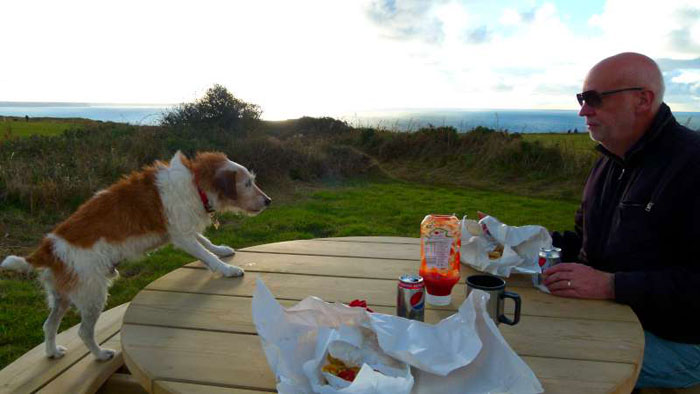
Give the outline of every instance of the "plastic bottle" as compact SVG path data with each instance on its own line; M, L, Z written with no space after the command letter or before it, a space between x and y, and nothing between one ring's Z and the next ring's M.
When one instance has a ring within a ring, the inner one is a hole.
M419 274L423 277L426 287L426 301L433 305L448 305L451 301L451 291L453 287L460 279L460 258L461 236L459 219L453 215L427 215L421 223L421 263Z

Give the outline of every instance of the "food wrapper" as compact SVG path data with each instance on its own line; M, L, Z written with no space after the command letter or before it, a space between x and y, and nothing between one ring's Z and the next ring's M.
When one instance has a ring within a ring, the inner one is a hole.
M410 370L410 366L391 357L382 351L377 341L376 333L360 325L354 326L343 325L338 328L320 327L317 335L316 350L313 359L304 363L303 370L310 382L314 393L350 393L381 392L380 388L389 389L394 393L410 393L414 380ZM323 370L323 366L328 364L328 354L340 360L351 366L362 366L354 381L350 382Z
M538 261L538 253L541 247L551 247L552 239L547 229L540 225L508 226L492 216L486 215L478 221L468 219L464 217L462 221L462 231L461 262L471 266L480 271L503 277L509 277L511 273L516 273L537 275L541 273ZM499 257L497 253L488 254L498 247L503 247Z
M369 312L362 308L352 308L339 303L331 304L315 297L307 297L296 305L285 309L274 298L262 281L258 279L252 303L253 319L269 365L277 380L277 390L281 393L439 393L473 393L496 392L538 393L543 391L539 382L528 366L510 348L486 310L489 294L479 290L473 290L456 313L434 325L390 315ZM339 382L340 388L328 383L321 370L326 356L341 341L361 349L362 343L375 337L381 355L370 363L380 367L380 371L367 364L363 364L354 381L349 385ZM406 374L406 366L410 366L410 374Z

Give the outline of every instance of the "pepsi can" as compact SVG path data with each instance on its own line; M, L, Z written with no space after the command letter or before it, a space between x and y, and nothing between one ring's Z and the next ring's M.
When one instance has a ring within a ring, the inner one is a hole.
M542 273L549 268L561 262L561 249L556 247L546 248L544 247L539 250L538 256L538 263L541 269ZM537 277L537 285L543 285L543 277L541 273Z
M425 284L423 278L417 275L402 275L399 280L397 295L397 316L403 317L408 319L415 320L424 321L425 293Z

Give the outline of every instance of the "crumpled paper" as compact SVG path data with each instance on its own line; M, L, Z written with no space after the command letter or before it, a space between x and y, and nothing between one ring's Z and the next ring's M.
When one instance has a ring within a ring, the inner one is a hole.
M311 295L292 307L285 309L274 298L262 281L258 279L252 302L253 319L270 367L278 380L277 388L278 392L296 394L316 392L331 393L378 393L394 392L397 387L390 379L379 379L367 369L361 370L352 384L338 391L327 385L319 389L317 380L313 385L305 366L312 368L314 359L318 368L320 355L324 353L330 337L340 338L343 327L362 326L375 332L380 347L385 353L410 366L414 380L410 393L475 393L496 392L539 393L543 391L542 386L528 366L510 348L486 310L489 294L475 289L460 307L457 313L434 325L390 315L368 312L362 308L351 308L340 303L329 304Z
M411 392L414 382L409 365L390 358L384 354L382 358L387 359L385 363L377 355L381 350L373 333L360 325L353 326L343 325L338 328L320 327L318 333L314 358L304 363L303 370L311 384L313 392L324 394L381 392L389 387L392 393L401 394L407 394ZM332 374L320 371L327 362L325 357L329 353L344 361L354 361L353 364L362 366L353 382L349 382ZM348 346L335 346L336 353L331 353L331 346L343 344ZM329 384L324 383L327 379Z
M547 229L540 225L508 226L492 216L485 216L478 221L467 219L465 215L462 221L462 231L461 262L471 266L480 271L503 277L509 277L511 273L534 274L540 274L541 270L538 263L538 253L541 247L552 247L552 239ZM494 242L503 245L503 255L499 258L491 260L488 256L488 252L493 250ZM486 229L490 235L484 233Z

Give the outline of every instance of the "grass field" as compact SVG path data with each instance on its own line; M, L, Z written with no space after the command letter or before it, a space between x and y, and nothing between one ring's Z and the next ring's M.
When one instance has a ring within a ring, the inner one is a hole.
M84 119L55 119L57 118L45 119L41 118L37 119L30 119L27 122L24 118L10 117L0 117L0 139L18 137L27 137L33 135L47 136L58 135L69 129L81 129L92 123L96 122Z
M568 148L576 150L591 150L598 144L591 140L587 132L583 132L581 133L572 134L556 133L544 133L522 134L522 138L527 141L537 141L546 146L556 146Z
M216 243L222 243L237 248L286 240L359 235L391 235L417 237L419 233L419 223L427 213L465 214L474 219L477 210L484 211L511 225L540 224L552 230L570 229L573 225L573 216L578 204L572 201L547 200L479 190L427 186L408 183L376 179L351 181L344 186L324 186L312 192L286 192L284 196L270 195L276 201L267 211L256 217L244 218L229 215L223 216L219 230L210 229L207 235ZM37 281L15 273L0 272L0 369L30 349L43 341L42 325L48 313L43 293ZM131 300L138 291L157 278L194 259L168 246L149 254L140 260L121 263L119 267L121 276L111 289L108 308ZM76 311L69 311L59 330L63 330L80 322Z

